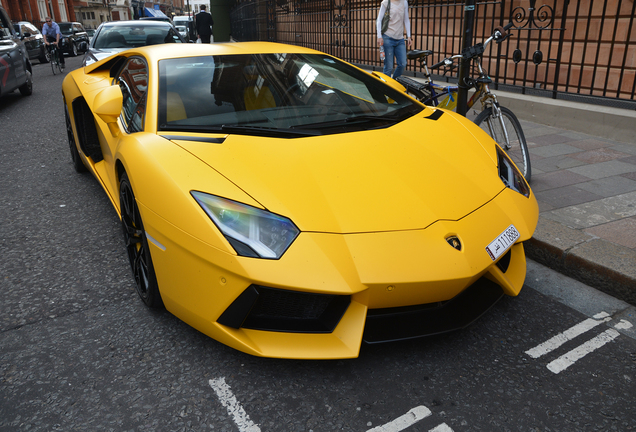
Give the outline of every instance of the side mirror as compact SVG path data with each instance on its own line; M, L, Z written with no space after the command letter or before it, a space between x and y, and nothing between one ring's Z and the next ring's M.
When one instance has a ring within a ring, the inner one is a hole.
M83 52L89 51L88 50L88 46L87 42L83 41L81 42L80 43L78 49Z
M119 85L113 85L104 89L97 94L94 101L94 111L101 119L103 121L108 124L110 130L113 136L117 136L119 132L117 121L122 110L123 104L123 96Z
M28 32L25 32L23 35L23 39L26 38L28 38L32 36L32 34Z

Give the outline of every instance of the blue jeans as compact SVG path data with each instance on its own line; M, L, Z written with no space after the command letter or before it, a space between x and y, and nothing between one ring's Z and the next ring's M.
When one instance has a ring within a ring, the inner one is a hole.
M407 59L406 56L406 50L405 39L394 39L382 34L385 57L383 73L391 77L396 78L400 76L406 66ZM394 57L397 64L397 66L392 74L393 69Z

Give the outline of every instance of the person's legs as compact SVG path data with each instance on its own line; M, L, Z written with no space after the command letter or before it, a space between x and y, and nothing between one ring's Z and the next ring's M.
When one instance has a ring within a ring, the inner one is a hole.
M401 39L397 44L394 49L394 53L396 62L397 63L396 68L393 74L394 79L400 76L404 70L406 66L407 62L406 52L406 48L405 39Z
M383 72L386 75L390 77L392 73L393 68L394 56L394 48L393 39L383 34L383 44L385 56Z
M210 36L208 35L202 35L200 36L201 38L201 42L204 43L210 43Z

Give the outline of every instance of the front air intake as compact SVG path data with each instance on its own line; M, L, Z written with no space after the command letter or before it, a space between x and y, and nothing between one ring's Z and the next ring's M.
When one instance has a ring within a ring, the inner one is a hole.
M349 306L351 296L308 293L251 285L225 310L218 320L220 324L235 328L246 328L258 330L301 333L329 333L333 331Z

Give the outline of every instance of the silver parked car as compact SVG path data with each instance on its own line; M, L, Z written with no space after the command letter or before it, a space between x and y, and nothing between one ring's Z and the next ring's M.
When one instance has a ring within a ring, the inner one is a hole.
M115 21L102 23L98 28L89 45L89 48L84 58L83 65L85 66L122 51L131 48L149 45L168 43L186 43L186 41L179 33L173 25L167 22L148 20L131 20L129 21Z

